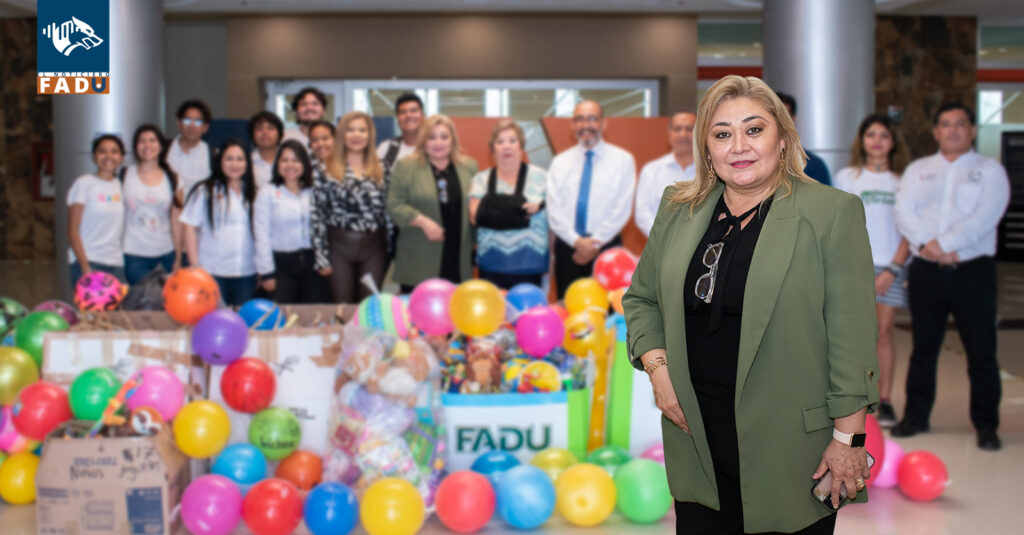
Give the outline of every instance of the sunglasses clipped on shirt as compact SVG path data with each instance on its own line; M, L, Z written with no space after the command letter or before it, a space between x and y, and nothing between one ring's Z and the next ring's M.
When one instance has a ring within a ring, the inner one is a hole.
M447 189L447 178L440 178L437 182L439 203L444 204L448 204L449 200Z

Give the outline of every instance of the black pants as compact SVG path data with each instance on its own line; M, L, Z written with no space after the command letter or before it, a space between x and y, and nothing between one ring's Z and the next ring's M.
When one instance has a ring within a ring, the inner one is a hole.
M949 268L918 258L914 259L909 269L909 305L912 318L913 344L906 385L907 402L905 419L919 426L928 424L936 393L937 361L945 334L948 316L952 313L966 352L970 385L970 418L978 431L995 431L999 424L999 405L1001 397L1001 385L996 353L996 277L995 262L992 257L985 256Z
M349 231L339 228L330 228L329 233L331 273L329 277L330 293L334 303L358 303L373 292L361 282L362 277L368 273L371 277L379 290L382 285L389 261L387 249L387 238L384 231L368 232L359 232Z
M587 264L581 265L574 262L572 258L575 251L572 245L556 237L554 250L555 266L555 280L558 299L562 299L569 286L576 280L580 278L591 277L594 264L593 260ZM617 236L601 247L601 251L621 245L621 238Z
M290 303L329 303L329 298L326 279L314 270L314 254L312 249L304 249L293 252L274 252L275 278L276 286L270 297L276 302L281 304Z

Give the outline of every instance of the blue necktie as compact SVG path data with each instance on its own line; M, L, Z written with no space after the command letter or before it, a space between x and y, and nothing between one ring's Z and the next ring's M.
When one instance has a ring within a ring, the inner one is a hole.
M575 230L581 236L588 236L587 229L588 205L590 193L592 174L593 150L589 150L585 152L586 158L583 169L578 198L576 213Z

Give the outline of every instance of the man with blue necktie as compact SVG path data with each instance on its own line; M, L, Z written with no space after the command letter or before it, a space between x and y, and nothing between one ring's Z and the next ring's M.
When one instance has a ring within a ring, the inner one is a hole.
M556 236L554 249L555 281L559 299L563 298L567 288L575 279L591 276L594 260L600 251L621 244L620 232L629 220L634 196L636 170L633 156L625 150L601 140L607 123L601 105L593 100L584 100L576 106L572 119L572 127L578 144L558 154L552 161L547 176L546 190L549 226Z

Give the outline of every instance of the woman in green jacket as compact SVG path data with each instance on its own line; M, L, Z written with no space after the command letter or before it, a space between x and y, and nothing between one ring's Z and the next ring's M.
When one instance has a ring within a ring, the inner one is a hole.
M714 534L775 532L832 533L842 484L852 500L865 501L864 479L870 475L863 443L866 413L878 402L873 266L860 199L814 182L803 173L805 156L794 125L775 93L759 79L727 76L710 88L699 106L695 135L695 154L701 155L696 180L667 188L624 304L632 364L648 372L660 411L669 484L676 502L677 532ZM810 489L830 470L832 481L825 503L816 500Z
M460 153L456 130L450 118L444 115L434 115L426 120L421 128L416 151L396 164L392 174L386 207L392 220L400 229L396 247L393 277L401 286L402 293L407 293L425 279L438 277L457 283L472 277L470 220L467 211L467 195L472 176L478 171L476 162Z

